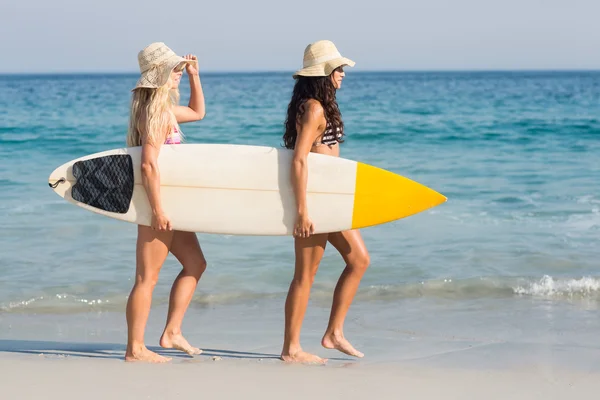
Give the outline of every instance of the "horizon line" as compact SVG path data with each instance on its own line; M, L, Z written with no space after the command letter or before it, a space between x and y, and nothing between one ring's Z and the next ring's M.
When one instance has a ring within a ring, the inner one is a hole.
M503 69L498 69L368 69L351 71L351 74L372 73L492 73L503 72L507 73L532 72L600 72L600 68L531 68ZM139 71L120 71L116 70L100 71L102 70L95 71L50 71L14 72L12 71L0 72L0 76L34 76L79 75L139 75ZM229 74L293 74L296 70L266 70L210 70L202 71L201 75L206 74L210 75Z

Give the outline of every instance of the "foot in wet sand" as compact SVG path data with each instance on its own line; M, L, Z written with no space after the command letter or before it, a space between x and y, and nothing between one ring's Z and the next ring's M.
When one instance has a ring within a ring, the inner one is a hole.
M156 353L149 350L144 346L135 351L128 348L125 357L125 361L130 362L137 362L160 363L165 363L171 361L171 358L162 356Z
M164 332L160 340L160 346L164 348L171 349L176 349L184 352L191 356L198 355L202 353L201 349L191 346L187 341L182 335L181 333L177 334L168 334Z
M281 359L286 362L291 363L317 364L324 364L329 360L324 359L312 354L300 350L296 352L287 354L283 353L281 355Z
M330 334L326 333L322 340L322 346L328 349L335 349L348 355L360 358L364 357L363 353L357 350L344 338L343 334Z

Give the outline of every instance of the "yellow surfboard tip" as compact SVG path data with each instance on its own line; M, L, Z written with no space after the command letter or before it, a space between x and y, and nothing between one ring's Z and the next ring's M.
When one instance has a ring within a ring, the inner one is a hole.
M410 216L441 204L447 201L447 197L419 183L386 170L362 163L357 163L356 182L352 223L352 228L355 229L384 223Z

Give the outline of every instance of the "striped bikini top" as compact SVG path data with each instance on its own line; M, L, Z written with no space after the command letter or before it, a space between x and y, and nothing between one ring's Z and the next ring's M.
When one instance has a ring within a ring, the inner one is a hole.
M336 133L334 133L330 123L327 123L326 129L323 134L321 138L321 142L316 145L322 144L325 145L330 146L334 145L340 142L343 136L343 132L339 127L336 129Z
M167 137L165 141L165 144L180 144L181 142L181 134L177 125L175 125L172 132Z

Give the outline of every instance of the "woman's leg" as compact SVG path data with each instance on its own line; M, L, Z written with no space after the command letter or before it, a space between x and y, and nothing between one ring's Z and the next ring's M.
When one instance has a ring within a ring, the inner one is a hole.
M343 327L345 318L364 274L369 265L370 261L369 255L363 240L358 230L347 231L330 234L328 240L338 251L346 262L346 266L337 283L334 294L332 308L328 327L322 340L322 345L327 348L332 349L336 349L346 354L358 357L364 357L363 353L356 350L345 338L343 332Z
M159 355L147 349L144 343L144 332L151 306L152 298L152 293L157 282L160 270L168 254L174 232L163 232L155 231L146 226L138 226L138 235L136 249L136 271L135 282L127 302L126 315L128 330L128 340L125 361L167 362L171 359Z
M295 238L295 273L289 289L285 305L285 325L284 342L281 357L284 361L292 362L311 363L323 363L327 361L315 355L310 354L303 351L300 344L300 333L303 320L308 303L311 288L320 262L324 252L327 241L327 234L319 234L303 239Z
M169 309L165 328L160 341L160 346L167 348L175 348L191 355L196 355L202 352L200 349L191 346L183 336L181 329L184 316L191 300L199 280L206 268L207 264L195 233L189 232L176 231L172 240L171 249L172 254L179 260L183 268L176 278L173 284L170 295Z

